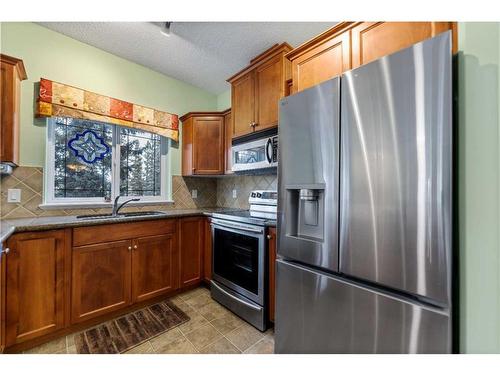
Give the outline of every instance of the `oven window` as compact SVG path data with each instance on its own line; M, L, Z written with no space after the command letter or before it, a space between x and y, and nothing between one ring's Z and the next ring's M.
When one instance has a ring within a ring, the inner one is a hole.
M246 235L239 234L215 228L214 237L214 273L239 286L254 294L258 294L258 285L259 273L258 266L259 244L258 238Z
M262 162L266 160L265 150L265 146L260 146L253 148L239 151L235 151L234 156L234 164L246 164Z

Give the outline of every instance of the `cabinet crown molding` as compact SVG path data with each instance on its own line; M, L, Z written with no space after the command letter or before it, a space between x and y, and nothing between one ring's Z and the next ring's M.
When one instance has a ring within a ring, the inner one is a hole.
M291 60L297 56L303 54L311 48L315 47L318 42L333 38L334 37L359 24L363 22L340 22L334 26L329 29L296 47L285 55L287 59Z
M6 63L15 66L18 72L18 73L20 80L25 80L28 78L26 72L24 65L23 60L8 55L2 54L0 54L0 60L2 63Z
M228 110L222 111L211 111L189 112L185 114L181 117L179 118L183 123L187 120L192 117L221 117L225 115L229 112L230 112L230 107Z
M282 54L287 54L294 48L286 42L282 42L284 43L274 45L268 49L257 56L250 60L250 64L246 67L229 78L228 77L227 82L231 83L233 82L250 71L264 63L273 57Z

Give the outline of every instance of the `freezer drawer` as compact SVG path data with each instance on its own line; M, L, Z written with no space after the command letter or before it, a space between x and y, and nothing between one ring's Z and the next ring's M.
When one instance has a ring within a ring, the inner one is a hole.
M275 353L436 353L451 353L451 319L447 314L354 285L336 277L322 273L317 273L305 268L278 260L277 265L277 300L275 324Z
M451 39L450 32L436 37L346 73L342 76L341 113L340 253L340 271L345 274L425 297L443 305L449 305L451 292L452 152Z

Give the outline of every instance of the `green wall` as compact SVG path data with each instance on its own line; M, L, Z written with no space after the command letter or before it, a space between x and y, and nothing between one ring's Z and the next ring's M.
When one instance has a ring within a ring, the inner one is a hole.
M156 72L38 25L31 23L1 23L1 52L23 59L27 72L28 80L22 82L21 109L20 159L23 166L43 166L45 157L45 126L38 121L34 121L33 111L34 103L34 84L42 77L68 84L109 96L181 115L190 111L217 110L217 96L188 84ZM171 169L173 174L180 174L181 162L179 144L173 144L171 150Z
M228 90L222 93L217 96L217 109L218 111L222 111L227 109L231 107L231 91L229 88Z
M461 351L468 353L500 353L500 240L499 236L500 222L500 135L499 130L500 82L499 78L500 46L500 23L460 23L458 28L459 42L458 73L458 167L455 171L458 175L458 203L460 270L460 305Z

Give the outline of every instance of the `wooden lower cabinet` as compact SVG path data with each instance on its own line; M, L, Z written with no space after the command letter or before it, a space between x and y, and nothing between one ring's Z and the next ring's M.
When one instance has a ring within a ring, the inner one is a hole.
M72 268L72 323L76 323L123 308L131 302L131 258L132 244L131 240L125 240L78 247L73 247Z
M274 322L275 312L275 300L276 296L275 291L276 275L276 260L277 244L276 227L270 227L268 233L267 240L268 238L268 248L269 280L269 320Z
M4 245L10 249L9 254L3 256L0 263L0 353L4 347L9 352L22 350L97 323L102 319L107 319L140 306L173 293L180 288L195 287L211 274L204 263L211 255L211 241L208 248L206 240L210 226L207 218L198 216L184 218L80 227L72 229L20 233L12 235Z
M175 234L166 234L168 235L153 236L140 238L133 241L132 250L132 302L140 302L174 290L178 288L179 281L178 274L178 248Z
M204 242L203 238L205 217L192 217L180 219L179 234L180 271L180 287L186 287L200 283L202 279L202 275L203 271L202 266L202 262L204 247Z
M210 283L212 276L212 233L210 221L208 218L204 220L204 242L203 265L203 279L206 283Z
M68 300L68 295L65 291L68 269L65 260L70 247L66 230L51 231L14 234L7 242L7 246L10 250L3 260L6 264L5 307L5 346L9 346L52 333L64 327L67 322L66 315L66 304Z

